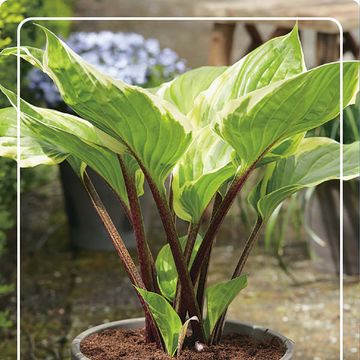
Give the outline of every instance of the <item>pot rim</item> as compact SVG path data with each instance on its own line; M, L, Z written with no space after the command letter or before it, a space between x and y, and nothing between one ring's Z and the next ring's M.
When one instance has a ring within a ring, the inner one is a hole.
M133 318L115 321L95 326L88 329L84 331L74 338L71 345L71 354L74 359L83 360L91 360L81 353L80 346L82 340L91 335L102 331L107 329L111 329L126 325L144 325L144 317L139 317L137 318ZM244 328L250 329L254 332L256 331L264 334L273 336L281 340L284 344L286 348L286 352L280 360L290 360L294 357L295 345L293 341L281 334L275 331L265 327L235 320L227 320L226 323L227 324L235 326L240 326Z

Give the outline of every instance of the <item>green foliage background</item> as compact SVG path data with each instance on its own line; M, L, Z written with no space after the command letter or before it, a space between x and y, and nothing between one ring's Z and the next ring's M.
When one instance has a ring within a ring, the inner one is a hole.
M26 18L38 16L71 16L72 12L72 6L73 0L51 1L53 0L8 0L0 7L0 49L10 46L16 46L17 31L17 27L20 22ZM0 77L4 85L10 89L15 90L16 84L16 60L4 57L0 59ZM21 42L34 46L41 46L42 37L40 29L29 22L23 26L21 33ZM58 34L65 36L69 33L70 27L70 23L66 21L49 22L47 26ZM30 68L26 63L22 64L23 74ZM1 108L5 103L5 99L1 97L0 102ZM22 76L22 86L25 82L25 76ZM26 88L22 89L26 92Z

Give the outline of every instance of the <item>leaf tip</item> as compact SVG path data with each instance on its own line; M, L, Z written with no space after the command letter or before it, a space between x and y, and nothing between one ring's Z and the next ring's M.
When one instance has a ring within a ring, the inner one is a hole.
M299 24L297 19L295 23L295 24L292 30L293 33L294 31L297 35L299 31Z

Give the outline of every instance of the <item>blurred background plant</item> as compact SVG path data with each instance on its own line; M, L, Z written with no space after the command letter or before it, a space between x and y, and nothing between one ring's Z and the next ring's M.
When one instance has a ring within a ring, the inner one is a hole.
M344 144L345 144L360 140L360 93L357 93L355 104L349 106L344 109L343 116L343 140ZM331 138L340 141L340 117L338 117L332 121L327 123L315 130L313 132L310 136L323 136Z
M54 1L40 0L8 0L1 5L0 14L0 49L10 46L16 46L17 28L19 23L26 18L37 16L71 16L72 12L73 0ZM16 62L3 56L0 60L0 77L5 85L13 90L16 88ZM22 29L21 34L21 42L34 46L38 46L40 41L42 41L42 36L39 36L41 30L34 26L29 26L29 24L25 24ZM70 23L67 21L55 21L49 23L49 28L63 36L68 36L70 29ZM32 67L22 63L22 74L21 78L22 84L22 92L26 92L27 90L25 73ZM3 106L5 100L2 96L0 100L0 105Z
M7 233L15 224L15 217L14 215L15 211L16 189L16 167L13 166L13 162L2 158L1 160L0 173L0 262L2 256L6 255L8 250L6 245ZM5 335L9 335L8 332L13 326L13 316L11 316L10 310L5 306L0 306L0 336ZM6 273L0 272L0 304L8 302L10 296L14 291L14 285L6 283L10 280Z

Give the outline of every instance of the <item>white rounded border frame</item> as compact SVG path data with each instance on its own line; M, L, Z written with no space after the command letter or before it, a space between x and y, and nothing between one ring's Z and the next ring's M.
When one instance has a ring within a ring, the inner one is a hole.
M31 21L246 21L253 20L265 22L279 20L290 21L329 21L334 23L338 27L340 38L339 50L340 68L340 232L339 236L340 244L340 272L339 285L340 291L339 308L340 318L339 347L340 356L339 360L344 360L344 311L343 306L344 298L343 277L344 279L343 266L343 169L343 112L342 110L343 98L343 27L339 20L333 17L145 17L140 17L29 17L20 22L17 28L17 158L20 159L20 93L21 89L20 84L20 49L21 45L20 40L21 30L24 25ZM21 344L20 340L21 330L21 315L20 296L21 292L20 281L20 265L21 261L20 252L20 169L19 162L17 162L17 312L17 331L17 360L21 360ZM360 4L360 0L353 0L358 4Z

